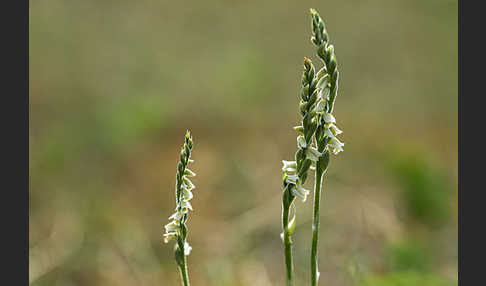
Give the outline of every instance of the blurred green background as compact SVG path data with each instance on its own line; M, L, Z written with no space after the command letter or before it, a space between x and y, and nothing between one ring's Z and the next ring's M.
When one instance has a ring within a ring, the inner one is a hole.
M280 239L281 187L281 159L291 160L296 148L296 133L292 129L300 118L297 107L303 56L311 57L318 64L310 38L309 7L316 8L322 15L335 48L341 77L335 112L346 152L333 156L325 180L321 214L320 285L331 286L405 285L440 286L457 285L457 86L457 1L440 0L256 1L187 1L31 0L30 5L30 285L104 285L179 285L179 278L173 255L173 244L162 244L163 228L175 206L174 190L176 166L186 128L192 131L195 143L193 155L196 187L189 227L189 241L194 249L188 259L192 285L284 285L283 247ZM294 240L297 285L309 284L312 200L297 203L297 227Z

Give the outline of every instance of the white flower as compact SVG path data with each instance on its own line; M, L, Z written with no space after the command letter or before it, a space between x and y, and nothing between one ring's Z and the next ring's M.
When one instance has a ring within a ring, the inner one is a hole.
M296 175L287 175L285 180L287 180L285 181L289 184L295 184L293 185L297 184L298 176Z
M189 209L190 210L192 211L193 209L190 203L186 200L182 200L180 206L182 210L183 213L187 213Z
M173 220L180 221L181 217L182 219L183 213L179 211L177 211L169 217L169 220Z
M317 162L322 154L318 150L313 147L311 147L306 149L306 156L312 161Z
M189 169L186 168L184 171L184 175L189 177L193 177L196 176L196 173L195 173Z
M284 172L295 172L297 166L296 161L290 161L282 160L283 165L282 170Z
M182 187L188 190L191 190L195 188L195 186L189 179L184 176L183 179L183 185Z
M309 195L310 191L304 188L299 184L297 184L293 189L292 187L292 192L295 196L300 197L305 203L308 193Z
M324 113L324 117L323 118L326 124L327 123L336 123L336 120L334 116L330 113Z
M334 136L335 138L335 136L331 130L329 130L331 129L326 127L324 130L324 132L325 136L333 138Z
M192 249L192 247L186 242L185 241L184 248L184 252L185 256L188 256L190 253Z
M343 150L344 143L342 143L335 137L334 137L329 141L329 145L333 148L333 153L336 155Z
M165 225L166 234L167 233L175 232L179 231L180 227L179 224L175 221L173 221Z
M168 243L170 240L175 239L176 239L177 233L175 232L168 232L163 235L164 237L164 243Z
M297 138L298 147L301 149L307 148L305 147L307 146L304 136L300 135L299 135Z
M336 136L342 133L342 132L334 123L330 123L328 127L327 128L331 129L334 135L336 135Z
M189 189L183 188L183 196L185 200L191 200L193 198L193 194Z

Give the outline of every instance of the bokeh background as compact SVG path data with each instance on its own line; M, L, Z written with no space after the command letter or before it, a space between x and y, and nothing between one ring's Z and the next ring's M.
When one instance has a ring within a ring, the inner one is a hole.
M458 74L457 41L457 1L442 0L246 1L84 0L31 0L30 5L30 281L33 286L109 285L180 285L172 245L162 243L163 228L175 206L174 189L176 166L186 128L192 131L195 143L193 155L196 187L189 227L189 241L194 249L188 259L192 285L284 285L283 247L280 239L281 189L281 159L291 160L296 148L296 134L293 128L300 118L297 109L303 56L311 57L318 64L310 38L309 7L316 8L323 17L336 51L341 77L335 112L345 145L345 152L333 157L325 180L321 214L320 285L331 286L411 285L434 286L457 285L457 129ZM297 225L294 250L297 285L309 284L312 200L297 203Z

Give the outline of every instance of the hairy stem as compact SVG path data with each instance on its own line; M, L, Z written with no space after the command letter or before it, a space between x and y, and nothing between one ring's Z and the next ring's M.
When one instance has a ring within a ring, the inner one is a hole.
M294 285L293 276L293 263L292 250L291 245L292 243L290 235L288 228L289 222L289 211L290 207L286 207L283 203L282 220L284 240L285 255L286 273L287 286L292 286Z
M316 169L315 175L314 198L313 216L312 233L311 259L311 286L318 286L318 245L319 227L320 205L320 199L321 195L322 183L323 174L325 170L322 166L323 165L318 163Z

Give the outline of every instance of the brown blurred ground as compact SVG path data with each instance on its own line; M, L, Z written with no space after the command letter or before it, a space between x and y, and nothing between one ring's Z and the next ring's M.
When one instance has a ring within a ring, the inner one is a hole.
M369 285L457 285L457 1L244 1L77 1L39 0L30 2L30 279L33 285L178 285L179 280L171 246L162 244L163 227L174 207L174 186L176 165L185 130L190 128L194 137L195 195L189 225L189 241L194 249L188 259L192 285L283 285L284 274L283 253L280 239L281 159L291 159L296 149L294 125L299 121L297 106L303 56L315 58L310 38L309 7L317 8L324 19L337 55L341 78L335 113L346 150L333 159L325 181L321 223L320 256L321 286ZM295 261L298 286L308 284L311 203L297 203L297 228L295 236Z

